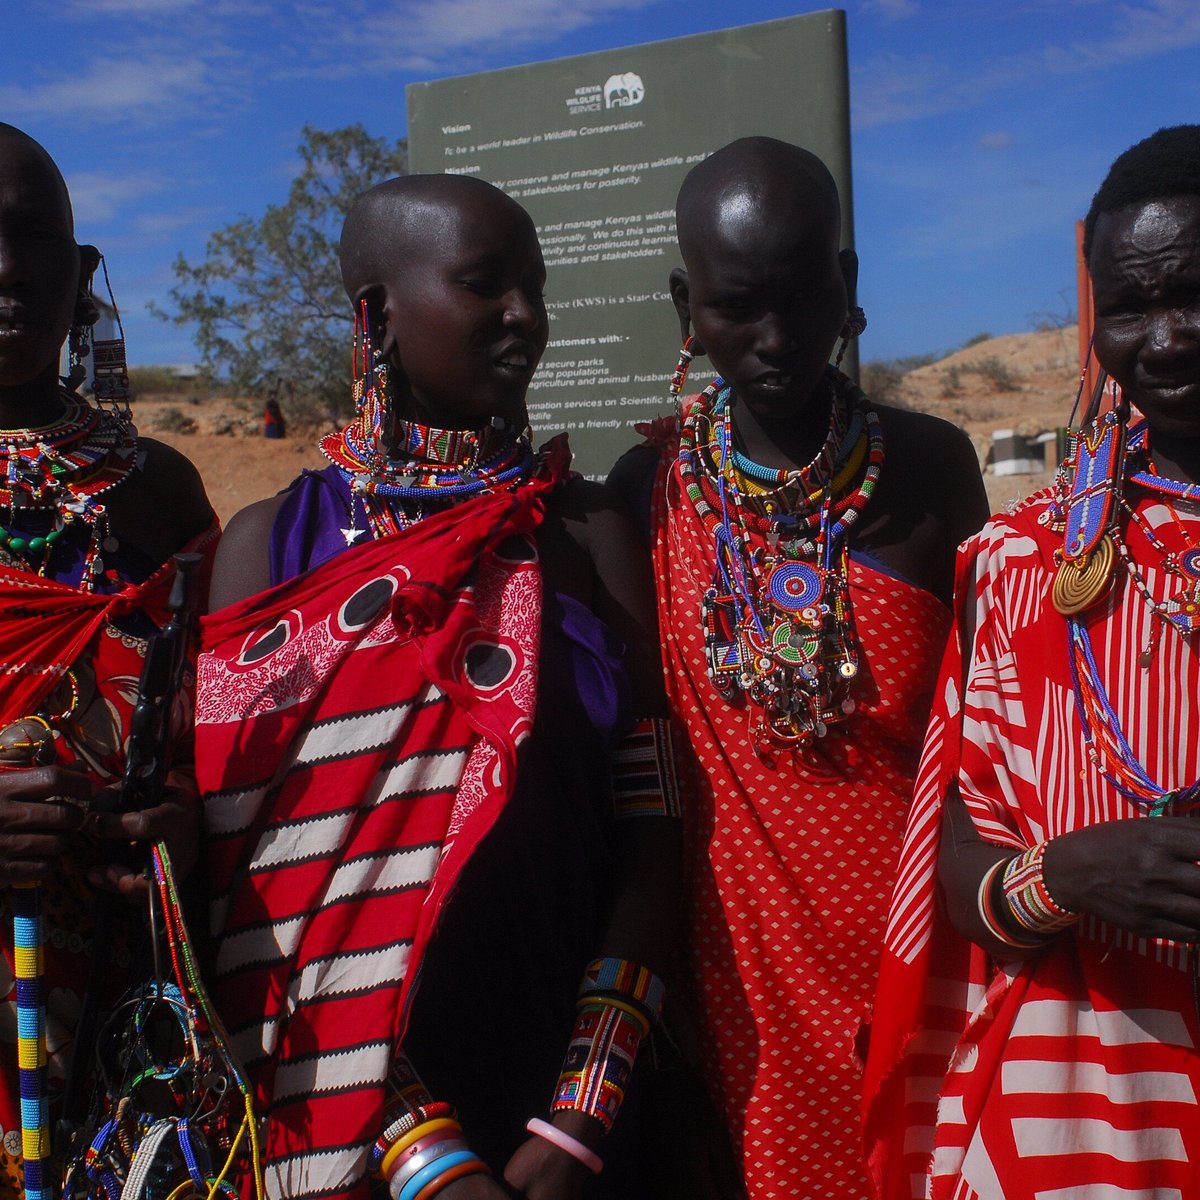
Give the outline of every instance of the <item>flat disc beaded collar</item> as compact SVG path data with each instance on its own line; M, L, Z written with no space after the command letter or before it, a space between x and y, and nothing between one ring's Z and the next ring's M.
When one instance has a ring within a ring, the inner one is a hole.
M872 496L884 460L880 420L861 391L832 369L826 378L832 394L829 432L815 460L796 471L777 471L752 462L734 445L731 389L718 377L689 407L681 425L680 470L688 499L715 542L714 580L704 594L702 610L709 675L718 691L729 700L740 694L760 713L753 730L756 750L767 755L773 748L807 746L854 713L853 686L859 672L859 652L847 579L846 535Z
M357 501L362 503L372 535L378 537L398 531L432 510L478 495L517 487L531 477L536 462L530 441L501 418L495 418L480 431L441 429L394 417L389 368L371 349L366 302L362 302L356 322L354 396L357 416L345 428L322 439L321 450L346 478L353 496L349 527L341 531L349 546L367 531L357 526Z
M101 553L109 543L107 509L99 498L125 480L136 466L136 431L126 411L97 408L73 393L62 392L63 413L54 422L41 427L0 431L0 510L6 510L7 520L0 530L0 545L43 572L54 545L72 526L89 532L81 588L89 592L105 569ZM29 514L44 513L50 518L46 529L36 534L27 533Z

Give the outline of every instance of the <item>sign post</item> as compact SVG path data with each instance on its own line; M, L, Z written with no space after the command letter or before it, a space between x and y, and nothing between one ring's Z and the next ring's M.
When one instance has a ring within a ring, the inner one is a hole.
M476 174L508 192L530 212L537 226L548 268L549 347L529 392L530 421L539 437L569 429L579 471L602 478L618 455L638 440L632 426L666 410L666 386L677 356L680 329L666 288L670 270L680 264L675 235L674 203L682 178L694 164L738 136L768 135L806 146L826 162L838 183L843 205L843 245L853 245L845 25L843 12L830 10L717 32L407 87L411 163L414 172Z

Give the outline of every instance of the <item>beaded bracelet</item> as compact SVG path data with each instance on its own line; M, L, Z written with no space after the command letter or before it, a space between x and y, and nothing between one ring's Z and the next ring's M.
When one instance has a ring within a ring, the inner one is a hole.
M622 1008L606 1002L595 1002L580 1008L551 1107L552 1112L574 1110L596 1117L610 1132L629 1084L638 1047L643 1035L644 1023Z
M392 1176L405 1153L418 1142L427 1138L431 1135L439 1135L443 1139L462 1135L462 1130L457 1121L447 1118L439 1118L422 1124L404 1134L389 1146L380 1163L377 1173L380 1178L387 1180Z
M637 721L630 732L612 753L611 762L614 814L616 819L649 816L681 817L682 813L672 743L670 722L662 718L644 718Z
M606 957L591 961L585 969L579 992L579 1005L601 998L607 1001L627 1001L643 1014L651 1027L659 1021L665 1000L665 986L653 972L630 961L615 957Z
M595 1174L599 1174L603 1168L603 1160L585 1144L559 1128L539 1118L531 1118L526 1125L526 1130L555 1146L577 1160Z
M455 1118L454 1107L445 1103L431 1103L412 1110L407 1110L386 1126L383 1132L372 1146L369 1154L368 1169L369 1173L377 1177L384 1157L394 1143L426 1122L441 1118Z
M977 896L977 905L980 918L988 933L998 941L1015 949L1029 949L1043 944L1046 939L1041 937L1030 939L1020 939L1009 933L995 912L993 901L994 884L1002 872L1013 859L1001 859L990 867L985 873L980 883Z
M1043 841L1006 863L1003 878L1003 893L1012 917L1021 928L1042 936L1054 934L1078 922L1079 914L1061 907L1051 896L1044 882L1043 860L1047 842Z

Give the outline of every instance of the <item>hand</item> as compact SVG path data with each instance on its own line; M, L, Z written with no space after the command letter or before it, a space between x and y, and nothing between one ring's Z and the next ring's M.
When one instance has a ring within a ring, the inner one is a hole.
M118 843L162 841L166 843L176 878L181 881L190 871L197 860L200 823L200 803L195 781L189 772L172 772L168 778L162 803L152 808L131 812L108 811L97 813L90 825L91 830L102 839ZM142 899L150 888L147 876L129 863L116 860L93 868L87 874L93 886L135 899Z
M1043 860L1044 882L1053 899L1064 908L1091 914L1109 923L1143 936L1168 938L1186 942L1200 942L1200 821L1185 817L1142 817L1096 824L1049 840Z
M505 1169L505 1180L516 1194L528 1200L579 1200L591 1173L587 1167L565 1151L541 1137L531 1136L514 1153ZM594 1150L602 1135L602 1127L595 1118L574 1112L562 1112L555 1116L553 1124Z
M95 783L81 771L62 766L53 765L0 771L0 887L18 883L43 883L57 871L63 858L76 848L75 835L83 823L87 807L96 793Z

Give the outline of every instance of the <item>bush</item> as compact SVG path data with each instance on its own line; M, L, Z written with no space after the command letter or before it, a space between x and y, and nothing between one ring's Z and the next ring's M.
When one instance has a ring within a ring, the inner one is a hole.
M1020 390L1020 383L1005 363L995 356L989 356L965 368L978 375L991 385L992 390L996 392L1011 392Z
M129 368L130 391L133 398L148 395L171 395L175 396L195 393L206 388L208 383L206 379L194 376L187 378L181 377L174 368L167 366L138 366Z
M903 379L907 372L900 364L900 360L872 360L863 364L860 370L860 385L865 394L874 402L899 407L905 406Z
M197 432L198 426L196 420L175 407L168 407L157 414L156 428L164 432L183 434L192 434Z

